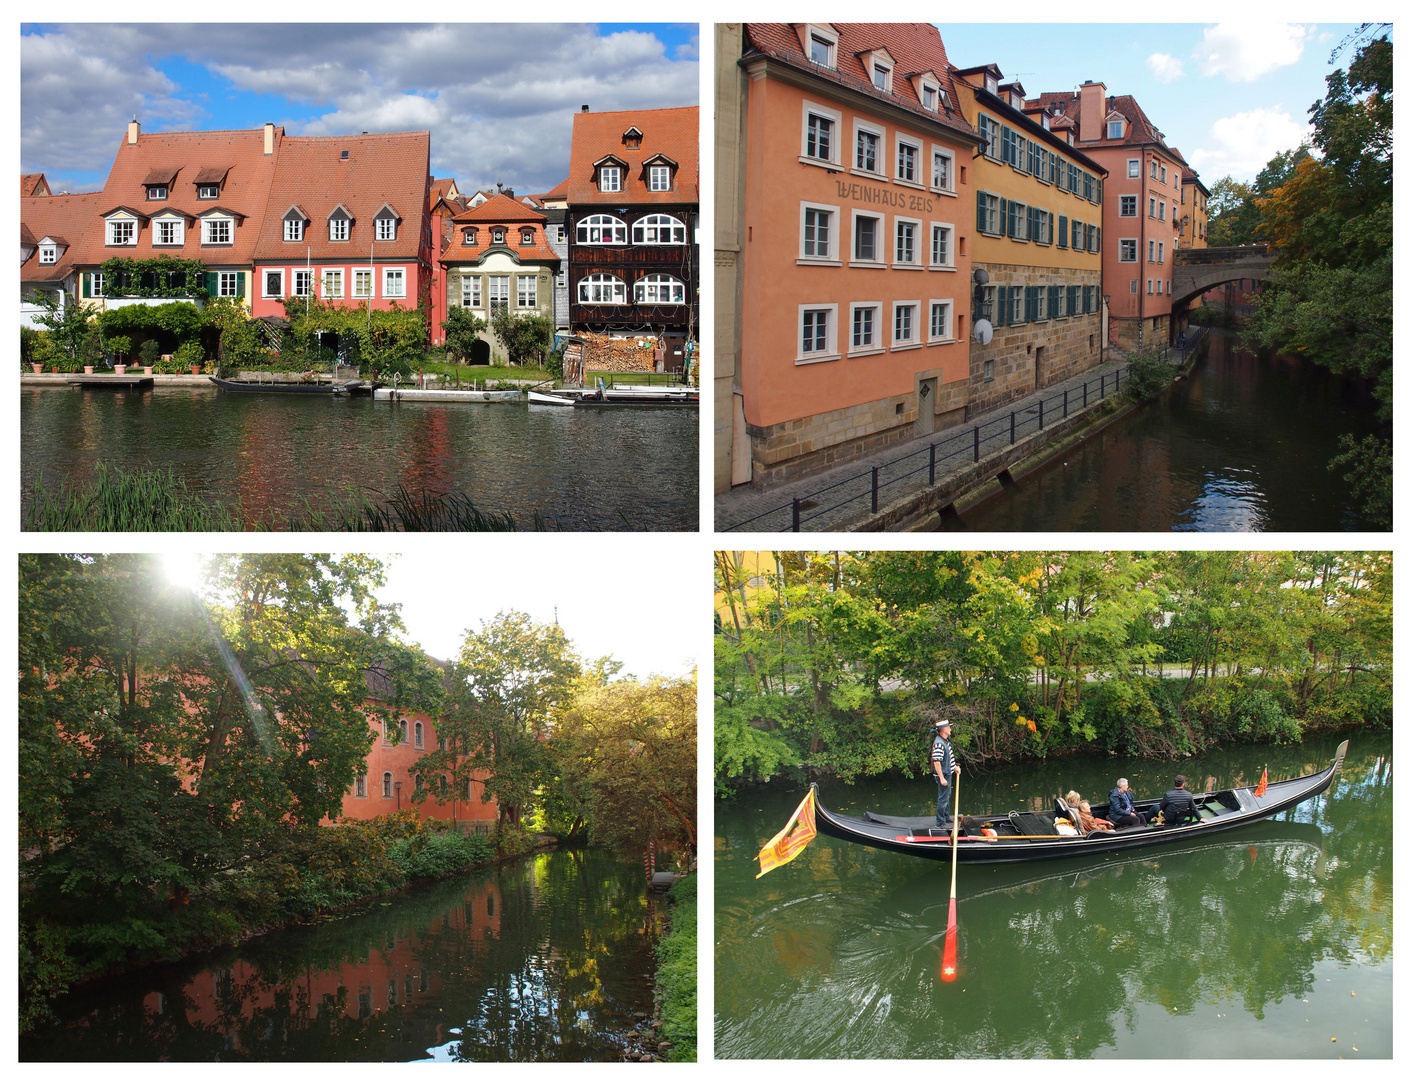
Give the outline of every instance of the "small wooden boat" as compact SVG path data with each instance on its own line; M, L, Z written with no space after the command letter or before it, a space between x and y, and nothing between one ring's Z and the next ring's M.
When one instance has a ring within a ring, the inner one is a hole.
M528 403L533 404L559 406L572 406L576 403L573 398L552 394L541 393L530 389L527 393Z
M1012 863L1126 851L1207 836L1265 819L1325 792L1334 781L1349 747L1347 741L1340 743L1332 764L1318 773L1268 783L1263 794L1256 794L1260 784L1193 795L1200 809L1200 820L1172 825L1138 826L1113 830L1094 829L1087 835L1060 835L1056 821L1072 822L1071 812L1059 798L1055 811L974 817L962 816L957 853L958 863ZM815 826L818 832L838 839L923 858L938 860L952 859L952 831L935 828L933 817L897 817L868 813L858 817L833 813L820 804L818 787L813 784ZM1141 816L1162 800L1135 800ZM1108 813L1108 806L1096 807L1097 818ZM984 835L985 828L996 836Z
M316 394L328 395L349 393L351 387L357 385L357 381L338 384L331 383L251 382L223 379L211 376L211 381L220 389L232 392L253 393Z

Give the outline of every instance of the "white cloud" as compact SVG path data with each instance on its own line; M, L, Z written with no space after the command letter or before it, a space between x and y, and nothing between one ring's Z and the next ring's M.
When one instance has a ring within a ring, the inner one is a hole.
M1208 184L1226 175L1232 175L1234 179L1251 181L1276 153L1296 148L1310 133L1309 126L1295 119L1279 105L1271 109L1259 108L1220 119L1213 126L1204 144L1188 155L1189 161L1204 177Z
M127 120L136 112L146 131L212 126L210 105L161 71L170 56L207 68L229 84L226 95L267 94L279 101L249 124L272 120L299 134L418 129L432 130L432 167L437 176L454 175L463 189L485 188L499 179L521 192L545 191L566 177L573 114L585 103L594 111L696 105L698 98L697 38L669 52L655 34L632 29L603 35L593 26L557 24L327 25L282 24L277 34L261 24L201 25L127 25L67 24L22 35L22 169L106 173Z
M1301 57L1305 44L1313 35L1313 29L1294 24L1252 23L1232 24L1224 23L1204 28L1202 43L1194 49L1194 58L1199 61L1201 73L1206 76L1222 76L1231 82L1251 82L1276 69L1296 62Z
M1156 53L1149 56L1147 60L1148 67L1156 80L1165 84L1173 82L1182 77L1184 73L1181 61L1170 55L1163 53Z

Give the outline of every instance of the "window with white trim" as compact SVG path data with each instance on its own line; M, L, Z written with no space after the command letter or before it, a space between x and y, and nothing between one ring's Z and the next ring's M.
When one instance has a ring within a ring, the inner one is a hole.
M232 220L228 218L214 217L209 217L203 220L202 243L209 245L228 245L232 243Z
M1164 260L1164 241L1158 241L1157 254L1158 254L1157 261L1159 264L1163 264Z
M952 326L952 300L931 300L930 305L929 342L939 342L952 340L953 335Z
M828 164L839 164L838 133L842 113L806 100L803 104L802 131L802 157L810 161Z
M40 264L52 264L58 261L57 245L48 244L39 246L39 260Z
M159 201L166 200L168 196L168 189L166 184L161 185L149 185L147 188L147 199L151 201Z
M488 279L488 291L489 309L493 314L497 311L503 311L509 309L510 281L509 275L490 275Z
M384 772L382 780L382 798L393 798L393 781L391 772Z
M506 231L504 227L493 227L491 231L493 244L504 244L505 240Z
M837 358L836 339L837 304L823 305L800 305L798 309L799 327L799 349L797 363Z
M1129 283L1130 287L1129 290L1130 294L1138 294L1138 278L1135 279L1131 279Z
M201 184L197 186L197 198L200 200L213 200L219 197L219 186L215 184Z
M1121 195L1119 198L1119 217L1137 217L1137 195Z
M875 61L872 66L871 78L875 88L887 93L891 92L893 68L883 62Z
M649 305L679 305L685 302L685 288L683 282L667 274L651 274L634 283L635 303Z
M404 268L385 268L383 274L383 298L406 298L406 276Z
M934 147L931 186L934 190L950 192L954 190L954 155L950 152Z
M880 215L854 210L852 260L857 262L881 265L885 262L881 248L884 218Z
M1140 163L1139 159L1127 159L1127 178L1139 178L1140 174Z
M303 240L305 231L306 222L303 218L284 219L284 240L288 242L297 242Z
M801 234L800 259L805 260L821 260L832 261L838 259L837 234L838 207L807 203L801 203Z
M1119 119L1113 119L1108 122L1108 131L1107 138L1112 139L1119 139L1123 137L1123 121Z
M1165 220L1166 204L1161 200L1157 203L1158 210L1157 219L1161 222Z
M586 276L580 280L578 289L579 301L583 304L623 304L627 302L627 294L626 283L620 278L612 274L600 273Z
M353 287L352 296L357 299L367 299L373 297L373 271L368 268L354 268L353 273Z
M596 214L578 221L576 228L576 242L582 244L611 245L628 245L628 229L623 221L610 215Z
M293 286L292 295L302 297L310 295L312 290L313 271L309 270L297 270L293 270Z
M671 190L671 171L668 165L654 165L649 167L649 181L648 190L656 192Z
M599 191L607 193L618 192L622 190L621 175L621 170L618 166L610 165L600 166Z
M916 220L897 218L895 230L894 262L896 266L921 266L921 254L919 250L919 238L920 222Z
M812 62L823 67L835 68L835 56L836 42L819 33L812 33L810 39L809 55Z
M1119 242L1119 262L1137 262L1137 239L1121 239Z
M382 218L376 220L376 239L380 241L391 241L396 239L397 225L396 219L390 218Z
M883 157L885 133L884 128L856 119L854 123L855 144L853 170L873 176L884 176Z
M322 286L324 298L338 299L343 297L343 272L342 268L335 269L327 268L322 271Z
M902 183L921 185L919 163L921 152L921 144L896 134L896 167L895 178Z
M522 309L535 309L538 305L538 277L530 274L517 275L517 308Z
M348 218L341 217L328 220L329 241L344 242L348 241L350 233L350 223Z
M915 344L918 342L918 328L917 321L918 303L910 301L895 301L893 308L893 347Z
M632 228L633 244L638 245L674 245L686 243L686 231L684 223L675 217L664 214L653 214L637 219Z
M184 222L179 219L161 219L153 223L153 245L158 246L177 246L184 244Z
M1153 239L1148 239L1148 248L1147 261L1152 264L1155 260L1155 245L1156 241Z
M1167 184L1167 171L1166 166L1161 165L1159 169L1159 178L1161 183Z
M234 297L239 295L239 289L240 271L219 271L218 276L218 295L222 297Z
M104 295L104 276L102 272L93 272L91 275L91 295L95 297L99 297Z
M262 273L262 296L266 298L282 298L284 294L284 269L265 269Z
M931 227L930 266L935 268L954 266L953 226L934 222Z
M357 798L367 798L367 775L364 773L358 775L355 780L355 785L354 796Z
M1003 235L1005 223L999 221L999 196L984 192L979 192L978 211L979 209L977 226L979 231L992 235Z
M466 307L480 308L482 304L481 295L481 278L477 275L463 275L461 279L461 306Z
M850 310L850 335L849 350L850 354L857 354L882 351L883 346L880 338L880 318L881 304L877 302L851 303Z
M424 725L419 721L414 724L414 746L419 749L424 748Z
M522 228L520 231L520 246L525 247L534 246L535 240L534 228Z

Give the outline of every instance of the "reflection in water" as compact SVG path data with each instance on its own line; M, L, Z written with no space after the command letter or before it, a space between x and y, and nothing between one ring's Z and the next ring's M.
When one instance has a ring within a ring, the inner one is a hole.
M465 491L481 508L509 511L528 526L536 510L552 529L695 529L697 524L698 432L696 409L533 409L521 404L451 404L213 393L207 390L170 388L134 393L27 387L21 391L22 481L28 493L37 474L52 491L64 480L90 480L97 462L117 458L126 464L169 469L195 493L257 514L298 512L305 499L324 507L351 484L385 496L400 486Z
M1218 841L1197 841L1158 852L958 870L959 980L947 985L938 978L948 906L948 869L820 837L791 865L754 882L752 856L784 817L773 804L718 806L716 1052L719 1057L1187 1057L1390 1056L1392 1044L1392 771L1385 737L1383 752L1350 756L1334 793ZM1001 802L1013 787L1037 791L1019 772L990 776L984 801ZM1072 760L1062 768L1082 788L1099 788L1114 766L1107 761L1090 770ZM1229 761L1206 759L1189 770L1225 777L1235 770ZM867 805L882 792L863 790L856 801Z
M652 1010L651 950L658 932L657 912L644 890L641 867L594 850L544 854L495 871L484 871L397 896L358 913L310 928L267 935L211 962L166 966L76 993L61 1004L61 1020L21 1043L22 1060L295 1060L348 1061L469 1060L480 1061L615 1060L622 1057L637 1014Z
M1218 333L1190 376L1153 402L1117 421L1004 492L963 513L957 527L973 531L1164 530L1250 531L1349 530L1360 527L1347 486L1327 465L1339 451L1338 438L1347 431L1357 438L1378 431L1374 402L1363 380L1333 374L1291 356L1260 358L1236 348L1228 337Z

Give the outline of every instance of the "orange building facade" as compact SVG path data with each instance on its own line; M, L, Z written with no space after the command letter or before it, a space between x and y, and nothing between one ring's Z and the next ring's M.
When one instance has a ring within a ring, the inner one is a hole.
M968 326L972 189L968 177L978 139L961 114L938 29L924 24L801 24L745 24L741 65L747 77L740 152L744 158L740 387L755 481L772 482L808 474L937 429L966 403L969 384Z

